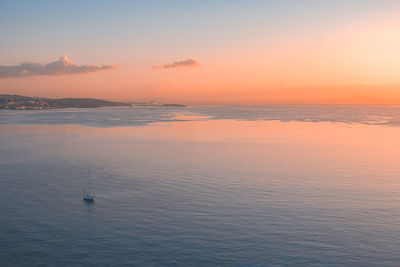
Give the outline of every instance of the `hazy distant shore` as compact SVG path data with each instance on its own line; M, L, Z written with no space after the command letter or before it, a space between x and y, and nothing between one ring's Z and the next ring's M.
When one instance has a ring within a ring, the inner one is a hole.
M98 99L90 98L61 98L57 99L38 97L31 97L18 95L14 95L2 94L0 97L0 109L23 110L57 109L70 108L89 108L112 107L125 106L129 107L140 106L164 106L183 107L186 105L170 103L164 103L166 104L151 101L149 102L116 102Z

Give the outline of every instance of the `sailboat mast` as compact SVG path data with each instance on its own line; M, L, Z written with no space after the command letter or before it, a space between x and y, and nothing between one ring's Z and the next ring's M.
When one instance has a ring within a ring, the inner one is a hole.
M89 174L88 180L89 186L89 193L91 193L91 180L90 182L91 174L91 170L89 166L88 170Z
M84 190L83 194L83 198L84 200L93 202L95 197L95 194L92 193L91 188L91 168L89 164L88 169L88 191Z

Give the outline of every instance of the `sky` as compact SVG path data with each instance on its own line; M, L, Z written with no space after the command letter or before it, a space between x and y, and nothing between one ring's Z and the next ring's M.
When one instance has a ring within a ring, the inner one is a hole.
M165 102L212 104L328 103L361 104L385 104L400 103L400 1L379 0L292 0L260 1L254 0L148 1L8 1L0 0L0 93L50 97L93 97L114 100L157 100Z

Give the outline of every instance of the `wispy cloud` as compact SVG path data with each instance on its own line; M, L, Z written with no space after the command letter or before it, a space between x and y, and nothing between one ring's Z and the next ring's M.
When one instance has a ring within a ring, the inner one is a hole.
M64 54L59 60L49 63L45 64L35 63L22 63L18 65L6 66L0 65L0 78L14 78L30 76L39 75L46 75L51 76L67 74L78 74L112 69L117 66L107 65L97 66L88 64L84 65L77 65L73 62Z
M176 61L172 63L166 63L162 65L152 67L154 68L152 69L166 69L175 68L188 67L192 67L199 66L200 64L199 62L193 59L186 59L188 60Z

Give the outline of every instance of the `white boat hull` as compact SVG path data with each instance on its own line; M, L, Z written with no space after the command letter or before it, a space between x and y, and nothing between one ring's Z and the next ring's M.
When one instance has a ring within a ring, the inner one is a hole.
M84 194L83 197L84 200L89 201L94 201L95 197L95 195L89 194Z

